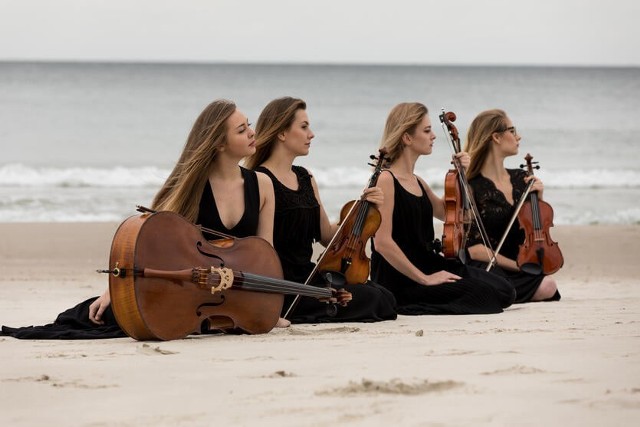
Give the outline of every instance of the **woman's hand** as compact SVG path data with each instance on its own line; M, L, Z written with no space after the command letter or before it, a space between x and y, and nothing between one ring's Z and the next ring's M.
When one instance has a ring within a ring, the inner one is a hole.
M453 155L453 159L457 159L459 161L461 166L466 170L467 170L470 164L470 157L468 153L463 151Z
M383 203L384 199L384 195L380 187L371 187L370 188L366 188L363 192L361 199L367 200L369 202L379 206Z
M539 199L543 200L542 199L542 195L544 190L544 186L540 178L534 175L530 175L524 178L526 184L528 184L531 180L535 181L531 189L531 191L537 191Z
M459 276L444 270L442 270L437 272L430 275L425 275L423 280L420 283L427 286L432 285L436 285L446 283L451 283L461 279L461 277Z
M102 320L102 316L107 307L110 305L110 294L108 288L103 295L99 297L90 305L89 310L89 317L90 321L94 323L99 325L103 325L104 321Z

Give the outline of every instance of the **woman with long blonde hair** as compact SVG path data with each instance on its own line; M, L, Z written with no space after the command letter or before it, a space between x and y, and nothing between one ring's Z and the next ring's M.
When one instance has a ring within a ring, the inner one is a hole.
M321 201L316 181L307 169L293 164L297 157L308 155L314 134L311 129L305 101L297 98L283 97L271 101L261 112L256 125L257 152L246 160L245 166L264 173L272 179L275 195L274 246L281 260L285 279L297 282L305 283L316 265L311 261L314 241L326 246L337 231L337 224L331 224ZM354 297L346 307L338 307L337 314L331 315L326 312L326 305L308 297L300 297L295 308L288 317L293 323L353 321L378 321L396 318L393 296L381 286L371 283L344 286ZM380 189L376 187L365 190L363 197L378 205L383 199ZM285 298L284 315L291 304L291 298Z
M239 166L241 160L255 153L256 149L255 133L245 116L232 101L221 99L209 104L200 114L193 125L179 159L162 187L155 196L152 205L153 210L174 212L203 227L236 237L259 236L273 244L273 218L275 202L272 184L268 177ZM89 317L96 325L101 323L103 314L110 302L108 290L90 306ZM285 326L289 323L281 319L277 326ZM206 238L216 237L205 233Z
M507 169L504 164L506 158L518 154L521 138L511 120L502 109L490 109L482 112L475 117L469 128L465 149L472 155L467 176L492 248L496 248L501 239L530 180L535 180L531 191L536 191L542 201L544 187L542 181L536 176L528 176L523 169ZM553 276L522 271L516 261L520 245L524 240L524 234L516 217L495 260L496 265L490 270L507 278L516 291L516 303L535 301L552 301L561 299ZM474 265L485 268L493 254L484 244L476 227L471 227L468 243L468 251Z
M384 201L379 208L382 220L380 227L372 240L372 256L371 279L389 289L396 297L399 314L413 315L432 314L481 314L501 312L513 302L514 292L506 280L482 270L465 266L458 261L447 260L440 254L439 241L435 240L433 218L444 220L445 206L443 199L437 196L423 179L415 174L415 165L419 157L431 154L435 139L427 107L420 103L399 103L389 113L384 130L381 145L388 153L387 169L381 173L378 182L385 196ZM455 155L465 168L469 162L469 156L464 151Z

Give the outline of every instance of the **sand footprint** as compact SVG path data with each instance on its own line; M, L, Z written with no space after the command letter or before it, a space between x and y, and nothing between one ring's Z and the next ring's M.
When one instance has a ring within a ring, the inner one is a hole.
M375 381L367 379L363 379L359 382L351 381L345 386L323 391L315 392L319 395L340 395L344 396L366 394L389 394L412 395L446 391L461 387L465 384L451 380L445 381L432 381L424 380L415 382L405 381L398 379L393 379L389 381Z
M148 355L167 355L176 354L179 352L175 352L161 349L159 346L153 347L147 344L143 344L137 348L137 352L140 353Z
M537 368L519 365L511 367L490 372L483 372L482 375L502 375L523 374L533 374L546 373L548 372Z

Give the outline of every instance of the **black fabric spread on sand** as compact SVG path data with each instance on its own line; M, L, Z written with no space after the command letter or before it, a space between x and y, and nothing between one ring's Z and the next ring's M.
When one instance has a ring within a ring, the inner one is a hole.
M392 267L375 249L375 240L372 245L372 268L371 279L387 288L395 295L398 305L398 313L408 315L439 314L485 314L501 312L513 302L515 292L505 279L476 268L466 266L455 260L447 260L441 255L430 249L434 240L433 209L425 190L418 180L422 193L419 197L405 190L392 173L394 184L394 209L392 221L392 236L394 240L413 264L427 275L444 269L463 278L453 283L426 286L416 283Z
M276 198L274 229L274 246L279 255L283 268L285 279L300 283L305 282L315 266L311 259L313 252L313 243L320 240L320 206L314 193L310 175L306 169L294 165L292 169L298 179L298 190L292 190L281 183L268 169L261 167L256 170L265 173L272 179ZM372 282L366 284L348 285L343 287L354 295L347 307L338 307L335 316L327 312L328 305L310 297L300 297L294 312L288 316L292 323L362 322L374 322L393 319L397 317L395 309L395 300L392 294L382 286ZM286 295L283 310L283 316L295 297ZM319 276L312 284L322 284Z
M111 307L108 307L103 314L104 325L95 325L89 319L89 307L98 297L93 297L59 314L53 323L41 326L34 326L14 328L5 326L2 326L2 335L23 339L85 339L108 338L119 338L126 337L126 335L117 324Z

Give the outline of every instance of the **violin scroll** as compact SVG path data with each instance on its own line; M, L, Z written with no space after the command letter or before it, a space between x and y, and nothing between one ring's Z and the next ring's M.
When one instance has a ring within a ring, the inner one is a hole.
M533 169L539 170L540 169L539 162L532 162L533 158L530 154L529 152L525 157L526 164L520 164L520 168L527 168L528 175L530 175L530 176L534 174Z
M445 112L443 108L441 115L439 117L442 124L446 126L449 137L455 153L461 152L461 145L459 135L457 128L453 123L457 118L456 114L453 111Z

